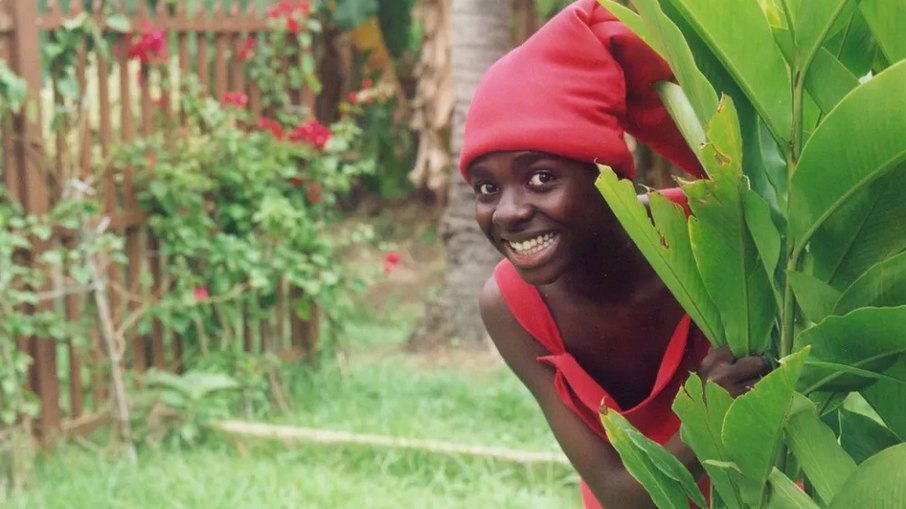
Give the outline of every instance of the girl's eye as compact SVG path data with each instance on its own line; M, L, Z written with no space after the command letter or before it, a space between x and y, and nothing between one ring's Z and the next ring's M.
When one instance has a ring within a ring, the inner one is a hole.
M494 184L486 183L480 183L475 186L475 190L477 194L482 195L491 195L497 192L497 188Z
M529 185L533 187L539 187L554 180L555 178L553 174L548 171L542 170L536 172L532 174L529 181Z

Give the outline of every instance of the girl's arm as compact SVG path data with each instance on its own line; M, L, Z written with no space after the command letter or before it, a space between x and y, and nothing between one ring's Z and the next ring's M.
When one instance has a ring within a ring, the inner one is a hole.
M560 400L554 385L554 369L537 361L537 357L550 353L516 321L502 297L493 275L486 283L481 293L480 304L482 319L501 356L536 399L554 435L567 457L602 505L608 509L638 509L655 507L645 490L626 470L614 448L589 429L585 423ZM758 378L751 373L761 373L765 369L752 358L734 360L728 350L721 349L710 352L703 362L699 373L702 378L713 380L728 389L734 396L742 392ZM673 454L698 478L704 473L693 453L681 440L678 432L664 446Z

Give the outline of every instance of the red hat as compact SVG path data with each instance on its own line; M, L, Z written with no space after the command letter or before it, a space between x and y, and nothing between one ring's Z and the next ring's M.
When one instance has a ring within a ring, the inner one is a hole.
M526 150L546 152L577 160L607 164L627 178L634 175L633 158L623 138L625 130L694 176L703 176L703 170L660 101L654 86L656 82L673 80L672 72L666 62L595 0L579 0L568 6L525 42L492 65L479 84L467 115L460 165L461 174L468 181L466 169L478 156L497 151Z

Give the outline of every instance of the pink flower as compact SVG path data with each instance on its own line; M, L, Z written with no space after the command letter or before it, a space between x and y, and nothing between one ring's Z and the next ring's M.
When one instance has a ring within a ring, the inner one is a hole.
M401 262L401 258L398 252L392 251L384 255L383 264L383 271L385 275L389 275L397 265Z
M348 102L351 104L357 104L358 102L358 92L353 91L349 93L348 98Z
M130 44L126 54L129 59L139 59L143 64L154 63L159 63L166 59L167 54L166 39L166 34L164 30L155 29L152 25L145 25L139 34L133 33L130 40Z
M245 93L241 92L228 92L223 94L221 101L224 105L230 106L234 106L240 108L244 108L248 103L248 97Z
M258 128L263 130L267 130L271 132L275 139L280 140L284 139L284 133L282 125L276 120L265 117L261 117L258 121Z
M361 88L365 89L372 88L373 86L373 81L367 78L362 81Z
M256 50L257 43L256 38L249 36L251 37L246 38L242 45L237 52L237 59L240 61L244 61L253 55L255 48Z
M330 129L320 123L316 120L312 119L296 127L288 136L289 140L295 142L305 141L319 150L323 150L332 135Z
M301 26L299 20L295 17L287 17L287 29L290 33L295 34L299 33L301 30Z
M265 15L270 19L281 19L285 20L287 30L292 33L297 33L302 30L301 21L305 19L310 15L312 8L311 3L307 0L280 0L277 4L268 8Z
M206 287L200 286L194 289L193 294L197 301L203 301L209 299L209 293Z

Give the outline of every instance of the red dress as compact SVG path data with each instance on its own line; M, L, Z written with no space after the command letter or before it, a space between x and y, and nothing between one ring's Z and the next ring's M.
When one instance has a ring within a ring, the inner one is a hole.
M625 410L595 381L566 349L558 328L547 306L536 287L524 282L508 260L502 260L495 269L495 278L503 298L518 323L546 348L549 354L537 357L537 361L550 365L554 370L554 384L561 401L581 418L590 429L603 439L608 440L597 415L602 402L625 417L646 436L662 444L671 438L679 429L679 421L670 407L679 389L691 370L695 369L708 351L709 345L705 339L689 341L690 317L686 314L678 324L667 347L650 394L640 403ZM581 488L586 509L602 509L583 481Z

